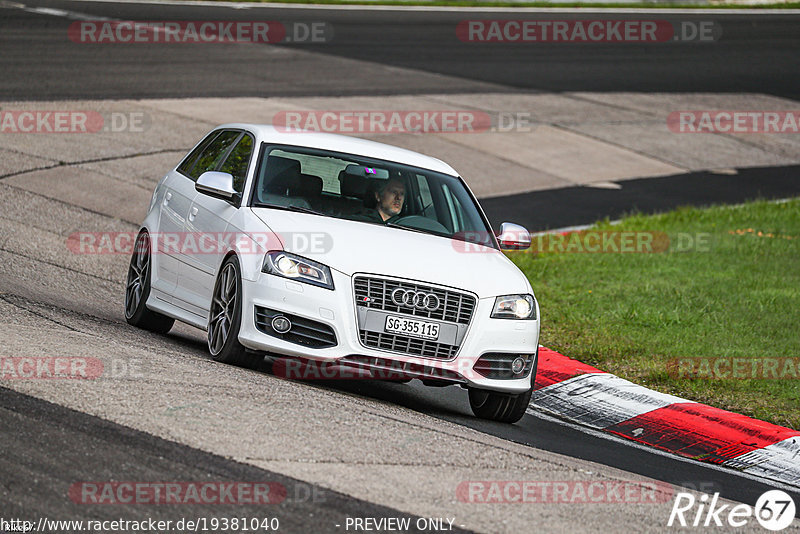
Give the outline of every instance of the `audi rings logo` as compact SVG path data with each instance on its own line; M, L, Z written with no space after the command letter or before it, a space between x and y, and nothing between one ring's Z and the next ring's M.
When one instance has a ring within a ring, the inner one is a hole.
M396 305L404 307L412 307L420 310L433 311L437 310L440 305L440 299L435 294L398 288L391 292L391 299Z

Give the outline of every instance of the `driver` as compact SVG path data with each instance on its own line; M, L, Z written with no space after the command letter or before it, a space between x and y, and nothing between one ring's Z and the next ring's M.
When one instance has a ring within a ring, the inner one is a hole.
M403 206L405 195L405 186L403 181L397 178L392 178L385 181L374 194L377 203L376 210L384 223L391 218L399 215Z

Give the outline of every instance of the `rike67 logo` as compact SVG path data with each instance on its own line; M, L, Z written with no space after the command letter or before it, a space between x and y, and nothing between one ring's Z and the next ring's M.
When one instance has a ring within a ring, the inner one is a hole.
M716 493L712 496L703 493L698 499L694 494L683 492L677 493L667 525L669 527L721 527L725 530L746 526L754 517L763 528L772 531L780 531L786 529L794 520L796 509L794 501L790 495L780 490L770 490L761 495L754 506L746 504L719 504L720 493Z

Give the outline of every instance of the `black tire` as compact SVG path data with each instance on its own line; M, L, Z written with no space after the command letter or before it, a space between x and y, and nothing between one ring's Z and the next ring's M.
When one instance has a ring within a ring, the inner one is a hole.
M505 423L514 423L520 420L526 412L532 395L532 388L523 394L512 395L474 388L469 388L469 399L471 408L474 414L479 418L492 420Z
M262 359L257 355L249 352L238 342L242 313L242 292L241 271L238 258L233 254L224 261L217 276L209 310L209 320L207 330L207 338L209 351L214 360L222 363L251 368L256 366Z
M174 319L148 309L145 305L150 293L151 273L151 242L147 231L142 231L137 238L131 258L126 285L125 298L125 313L126 321L131 325L161 334L168 332L174 324Z
M476 417L493 420L506 423L515 423L523 417L529 405L532 395L538 368L538 346L530 378L531 387L526 393L512 395L474 388L469 388L469 398L471 409Z

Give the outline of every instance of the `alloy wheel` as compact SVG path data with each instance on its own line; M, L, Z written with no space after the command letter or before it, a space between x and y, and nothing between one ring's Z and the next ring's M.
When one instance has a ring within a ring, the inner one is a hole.
M219 278L212 301L208 333L209 349L213 355L218 354L223 348L230 332L237 303L237 273L233 264L229 263L224 266Z
M126 288L125 305L126 318L130 319L136 312L142 299L146 282L149 278L150 262L150 241L147 233L141 233L137 239L129 268Z

